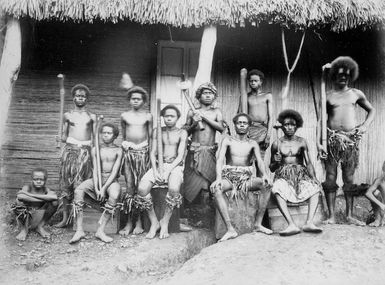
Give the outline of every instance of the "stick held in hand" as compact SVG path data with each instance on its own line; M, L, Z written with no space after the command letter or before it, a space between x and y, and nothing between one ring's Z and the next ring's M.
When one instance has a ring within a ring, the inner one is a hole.
M58 74L57 77L59 81L59 87L60 101L59 122L58 131L57 148L60 148L63 129L63 121L64 111L65 95L64 80L65 76L62 74Z

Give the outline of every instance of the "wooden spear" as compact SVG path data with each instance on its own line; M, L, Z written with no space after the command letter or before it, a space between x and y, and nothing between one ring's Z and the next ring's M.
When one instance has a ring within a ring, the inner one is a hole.
M99 186L97 189L101 189L103 185L102 184L102 175L100 153L100 146L99 139L100 127L102 122L104 118L103 115L100 115L97 120L97 124L95 138L95 147L96 159L97 177L98 175L97 179Z
M157 149L158 167L158 171L161 177L163 178L163 146L162 137L161 118L161 99L157 99Z
M60 104L60 109L58 133L57 148L59 148L61 147L61 143L63 128L63 123L64 109L65 97L64 78L65 76L62 74L58 74L57 77L59 80L59 84Z
M240 87L241 105L241 112L244 113L248 114L248 110L247 95L247 89L246 85L247 77L247 69L243 68L240 72Z

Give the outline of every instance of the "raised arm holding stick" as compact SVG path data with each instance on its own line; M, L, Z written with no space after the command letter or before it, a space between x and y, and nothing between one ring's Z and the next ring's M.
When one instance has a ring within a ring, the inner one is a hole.
M189 94L189 89L191 85L191 82L187 80L186 81L185 74L181 74L181 80L178 84L190 108L193 112L195 115L197 112L197 111L193 103ZM202 121L201 117L200 120L198 122L198 126L201 131L205 129L205 128L202 122Z

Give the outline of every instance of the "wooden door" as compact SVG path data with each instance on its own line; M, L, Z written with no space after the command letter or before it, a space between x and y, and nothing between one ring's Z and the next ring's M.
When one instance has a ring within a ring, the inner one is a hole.
M179 41L174 42L168 41L160 41L158 44L157 65L156 84L155 96L152 96L151 112L156 115L156 99L160 98L162 102L162 107L163 107L169 104L173 104L178 107L182 115L177 124L180 128L185 122L187 113L189 109L186 101L177 85L183 72L192 84L197 71L199 56L200 43L195 42ZM190 90L190 96L194 99L194 93L193 95Z

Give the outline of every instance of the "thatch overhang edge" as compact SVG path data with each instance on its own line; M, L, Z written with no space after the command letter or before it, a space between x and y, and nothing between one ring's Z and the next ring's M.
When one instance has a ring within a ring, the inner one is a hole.
M175 27L199 27L209 24L216 24L232 27L243 26L246 22L256 26L262 23L278 24L282 26L297 29L315 29L327 27L337 32L358 28L364 29L385 27L385 1L381 0L178 0L121 0L117 1L105 0L0 0L0 8L5 14L17 18L29 17L38 21L45 20L84 22L92 22L98 20L109 22L130 21L142 24L163 24Z

